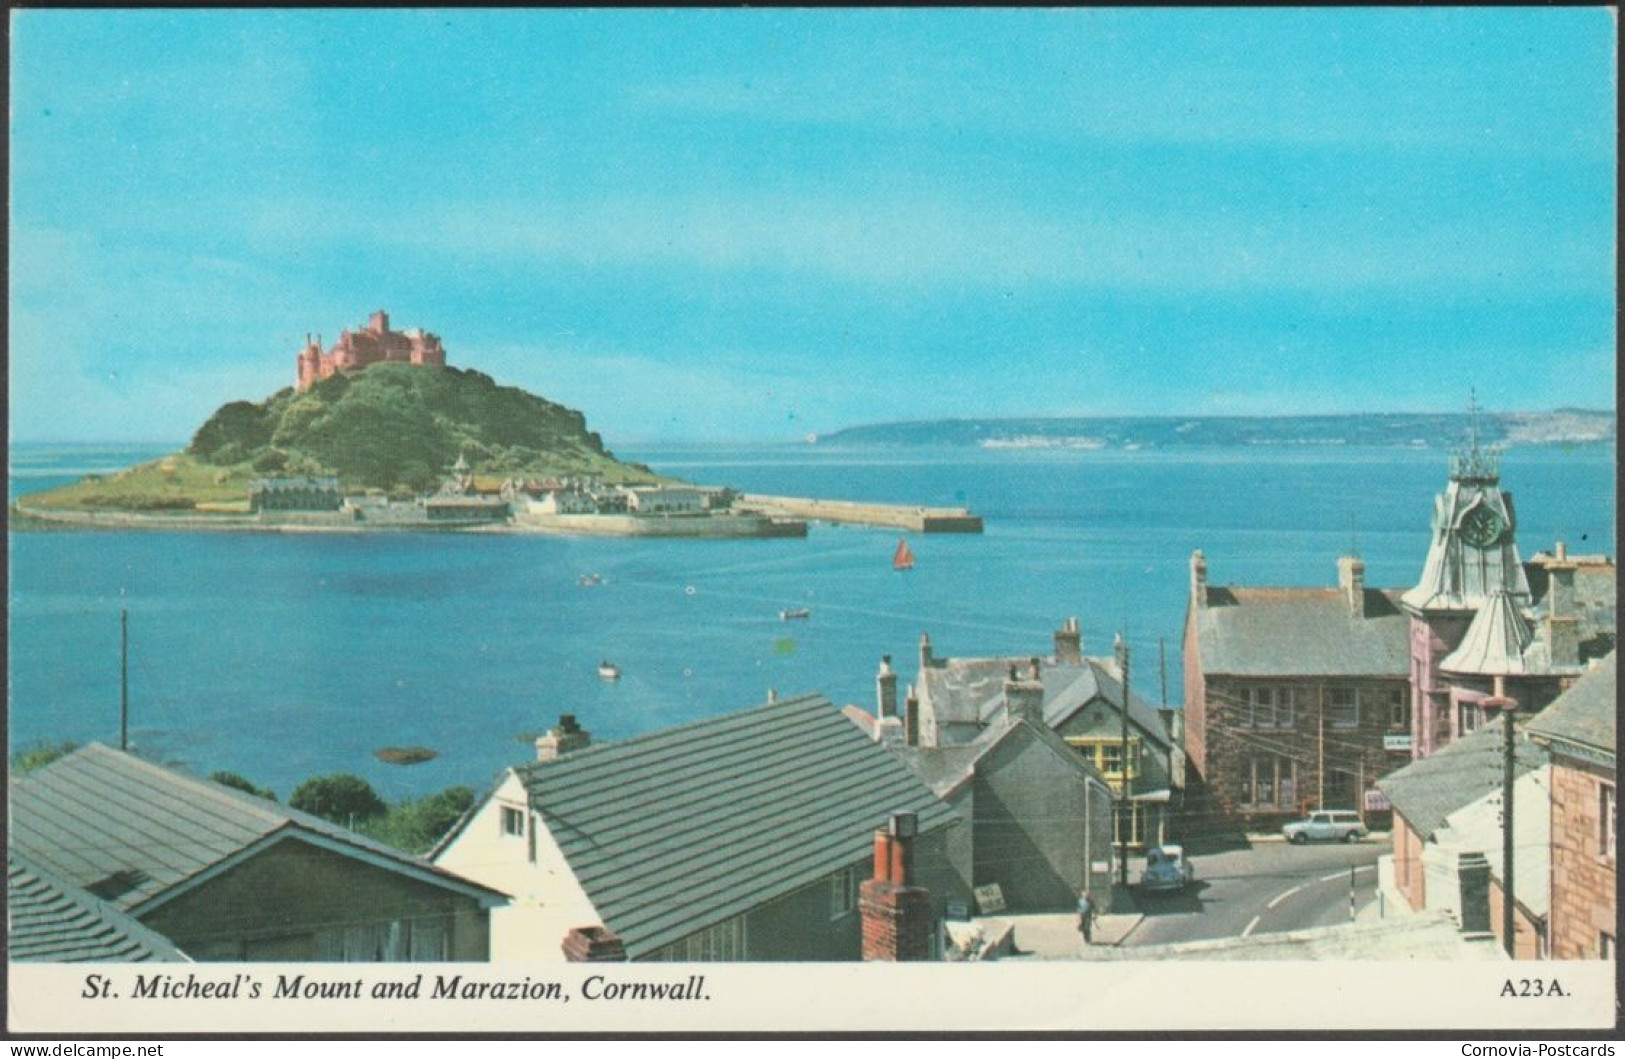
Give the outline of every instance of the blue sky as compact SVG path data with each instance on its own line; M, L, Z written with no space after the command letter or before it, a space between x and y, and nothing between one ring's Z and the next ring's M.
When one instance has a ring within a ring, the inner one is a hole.
M1615 21L1604 10L1233 10L1204 11L13 12L10 412L15 440L183 440L220 402L261 398L287 384L305 331L332 337L376 308L443 335L450 359L581 409L608 440L786 440L868 421L978 415L1230 414L1462 408L1470 385L1489 408L1612 407L1615 379Z

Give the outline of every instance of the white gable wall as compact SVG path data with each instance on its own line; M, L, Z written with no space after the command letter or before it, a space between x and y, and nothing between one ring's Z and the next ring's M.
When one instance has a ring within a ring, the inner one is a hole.
M527 793L518 775L511 770L459 834L434 860L438 866L513 896L508 906L491 910L491 961L563 961L562 942L569 929L603 924L601 919L539 815L529 808ZM502 832L502 810L505 806L525 813L527 834L520 836ZM532 832L536 859L531 859Z

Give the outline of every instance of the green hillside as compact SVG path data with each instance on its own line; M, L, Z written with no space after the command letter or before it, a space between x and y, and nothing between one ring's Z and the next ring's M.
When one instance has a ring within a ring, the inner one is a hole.
M480 476L592 474L612 483L642 483L662 480L644 465L620 463L587 428L582 414L471 370L378 364L352 376L334 375L301 395L288 388L259 403L236 401L222 406L200 427L184 452L111 475L89 477L70 486L23 498L26 506L128 510L180 510L245 501L249 479L262 476L308 474L337 475L347 489L376 488L399 494L429 492L439 485L461 454Z

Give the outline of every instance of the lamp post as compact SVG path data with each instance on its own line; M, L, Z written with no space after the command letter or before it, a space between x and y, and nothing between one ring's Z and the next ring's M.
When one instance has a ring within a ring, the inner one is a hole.
M1515 943L1514 824L1515 743L1515 719L1517 704L1515 699L1498 694L1482 700L1481 706L1488 711L1500 710L1504 721L1502 816L1503 836L1503 859L1502 880L1503 900L1502 919L1504 948L1509 958L1516 958Z

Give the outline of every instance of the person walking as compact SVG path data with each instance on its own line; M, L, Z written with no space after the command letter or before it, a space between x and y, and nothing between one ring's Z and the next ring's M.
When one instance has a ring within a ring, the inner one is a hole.
M1084 947L1092 946L1092 935L1095 917L1095 907L1090 894L1086 891L1081 893L1077 901L1078 919L1078 926Z

